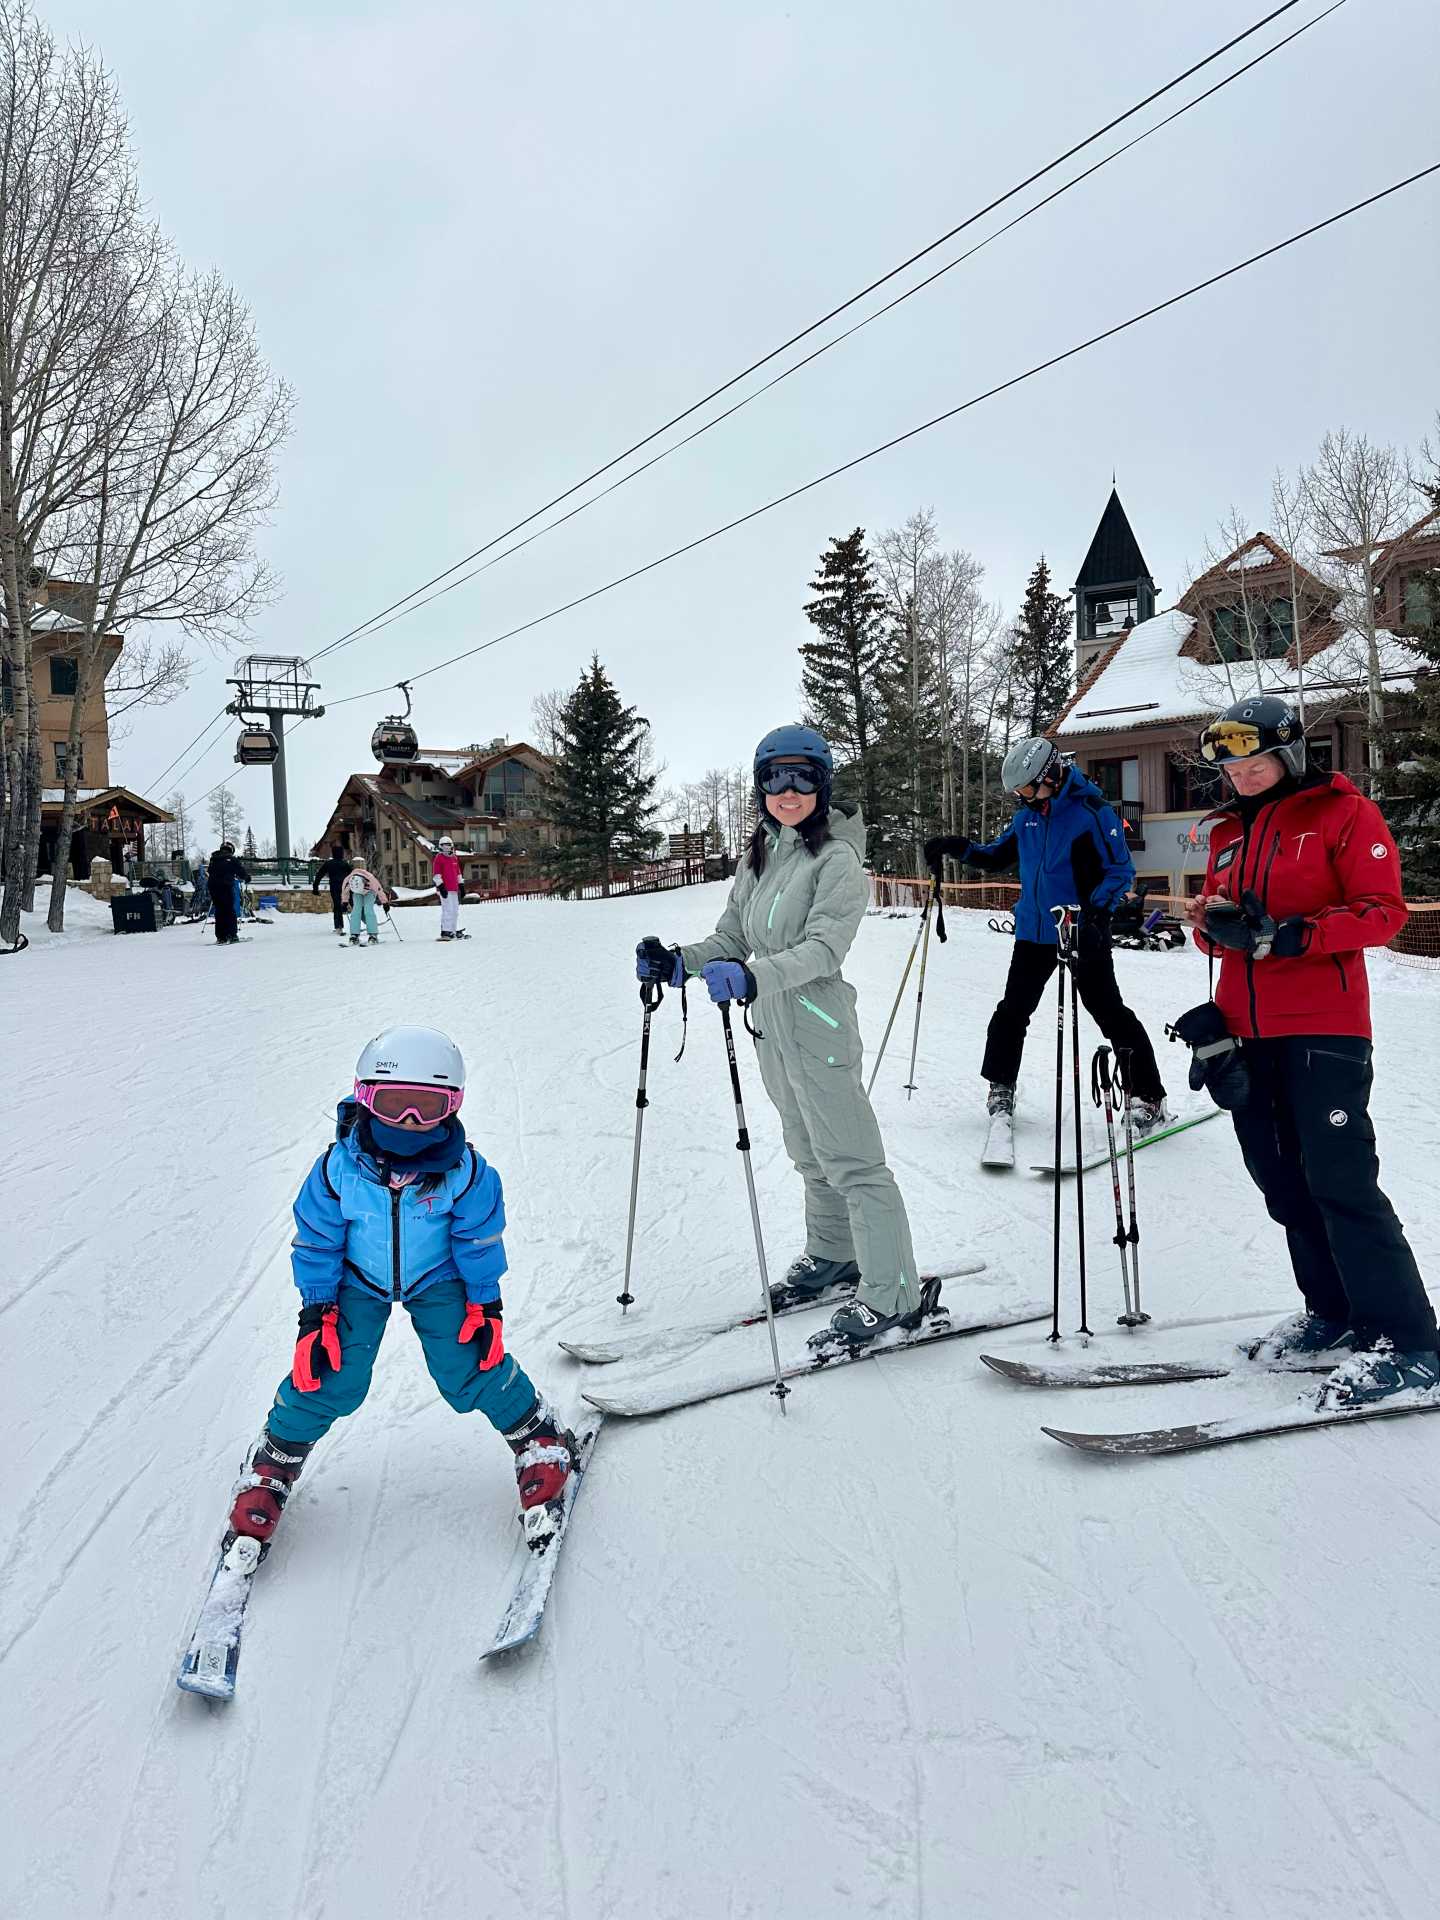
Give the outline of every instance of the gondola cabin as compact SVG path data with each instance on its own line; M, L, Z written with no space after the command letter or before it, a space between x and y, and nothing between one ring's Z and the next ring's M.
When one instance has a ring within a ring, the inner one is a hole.
M383 764L399 764L412 762L418 757L419 749L418 737L413 727L405 720L391 715L379 723L372 734L371 747L375 759Z
M246 726L239 734L236 746L235 761L242 766L259 765L271 765L276 761L279 751L278 743L272 731L266 727Z

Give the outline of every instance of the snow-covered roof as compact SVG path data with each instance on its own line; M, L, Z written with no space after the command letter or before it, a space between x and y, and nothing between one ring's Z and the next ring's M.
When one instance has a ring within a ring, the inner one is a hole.
M30 626L32 633L81 633L85 631L84 623L54 608L40 608L31 614Z
M1235 573L1276 564L1276 557L1265 544L1257 540L1229 562L1227 571Z
M59 805L63 804L65 794L63 788L44 788L42 792L42 804ZM76 795L77 802L82 803L92 800L99 795L114 790L110 788L78 788Z
M1180 651L1196 626L1192 616L1172 608L1137 626L1116 646L1091 684L1078 697L1055 731L1062 738L1179 722L1195 722L1211 717L1232 698L1237 697L1242 680L1252 672L1249 662L1232 664L1237 696L1228 693L1223 668L1184 657ZM1329 683L1353 686L1363 678L1363 639L1349 630L1304 663L1304 685L1318 694ZM1381 666L1387 683L1395 691L1409 684L1405 676L1414 670L1414 656L1387 631L1380 634ZM1259 663L1265 691L1293 697L1299 689L1299 674L1287 660L1272 660Z

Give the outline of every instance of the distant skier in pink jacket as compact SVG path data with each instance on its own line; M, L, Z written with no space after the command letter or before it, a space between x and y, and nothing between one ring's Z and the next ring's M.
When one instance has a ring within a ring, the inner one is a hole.
M359 946L362 924L369 937L370 945L378 941L377 904L388 908L390 896L379 878L366 867L360 856L355 856L341 887L341 904L349 906L349 934L350 944Z
M447 835L440 838L437 851L433 859L433 880L441 900L441 939L448 940L466 937L457 929L460 902L461 870L452 838Z

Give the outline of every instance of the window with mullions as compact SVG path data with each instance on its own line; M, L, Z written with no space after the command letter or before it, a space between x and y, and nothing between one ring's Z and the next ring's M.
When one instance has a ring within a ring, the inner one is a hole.
M1218 767L1191 761L1180 755L1172 754L1167 757L1167 810L1173 812L1203 812L1213 807L1225 796L1222 777Z
M1294 639L1292 602L1285 598L1277 598L1268 602L1252 601L1243 604L1217 607L1212 613L1211 626L1218 657L1223 661L1254 658L1265 659L1281 657L1287 653Z
M66 780L69 759L67 742L55 741L53 745L56 779L62 783ZM75 777L78 783L84 780L83 742L77 750L75 761Z
M1437 604L1440 600L1440 573L1417 573L1405 579L1403 585L1403 622L1406 627L1428 629L1435 625Z

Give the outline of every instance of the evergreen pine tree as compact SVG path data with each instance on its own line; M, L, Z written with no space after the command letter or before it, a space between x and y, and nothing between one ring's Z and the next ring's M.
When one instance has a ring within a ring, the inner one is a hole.
M1009 715L1013 735L1042 736L1054 722L1070 692L1073 660L1068 597L1050 591L1050 571L1043 554L1028 579L1023 605L1013 631L1013 692Z
M242 857L248 862L254 862L258 856L253 827L247 826Z
M817 596L802 609L818 637L801 645L802 674L801 687L807 717L826 737L836 758L836 791L841 797L859 799L868 823L880 818L880 738L882 730L882 683L889 644L884 601L876 585L862 527L847 536L832 539L810 588Z
M661 836L649 825L658 807L652 796L658 777L643 770L642 757L650 723L624 703L596 655L559 712L556 725L559 750L550 790L551 812L563 841L544 856L560 892L571 892L586 884L598 884L607 896L617 869L642 863L654 850Z

